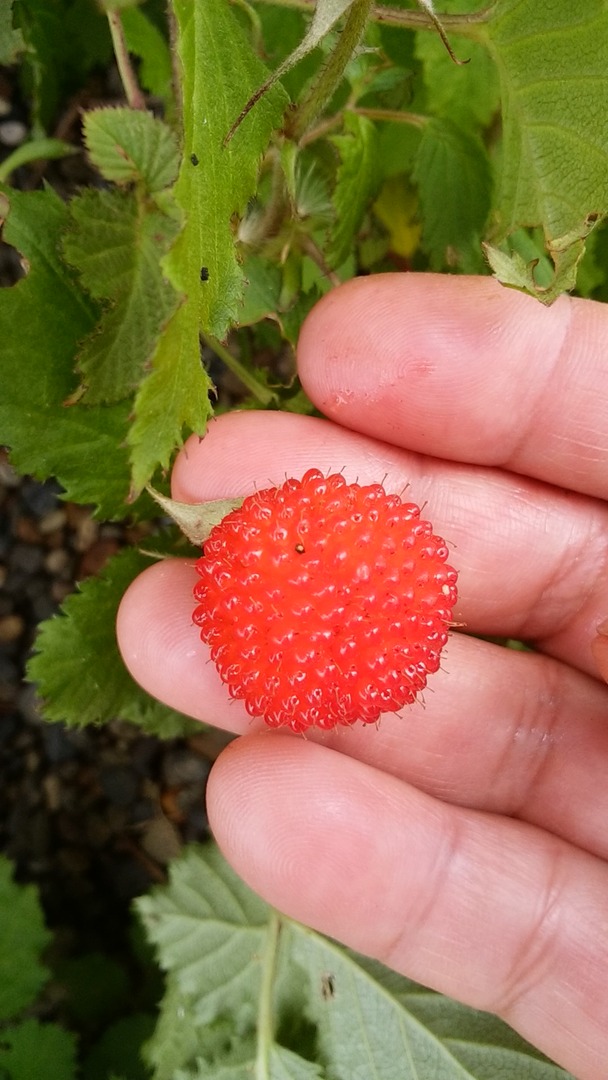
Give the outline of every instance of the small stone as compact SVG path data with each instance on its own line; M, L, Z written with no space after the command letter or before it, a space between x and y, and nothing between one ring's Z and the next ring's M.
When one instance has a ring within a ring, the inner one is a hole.
M41 548L33 544L20 542L13 545L8 558L8 564L11 570L24 573L31 575L35 574L42 569L44 560L44 553Z
M39 522L39 530L42 535L46 536L52 533L63 529L67 521L67 517L65 509L57 508L48 512Z
M182 846L181 839L178 831L166 817L160 816L151 821L144 831L141 840L141 847L149 856L161 865L165 865L178 856Z
M23 542L30 545L39 543L40 539L40 534L37 521L30 517L20 516L15 522L13 528L14 534Z
M47 723L42 728L42 734L46 755L50 763L55 764L72 760L77 756L77 749L68 731L62 724L56 723Z
M0 618L0 644L8 644L17 641L21 636L25 629L25 621L19 614L10 614Z
M77 576L79 579L89 577L99 573L107 562L119 549L119 544L114 539L99 539L86 548L78 567Z
M44 567L47 572L54 576L58 576L71 568L71 558L69 552L64 548L60 547L50 551L46 556L44 560Z
M168 753L162 764L162 777L165 784L170 788L175 788L198 783L202 785L208 776L209 770L209 763L198 757L186 748L179 748Z
M25 124L18 120L7 120L0 124L0 140L6 147L16 147L23 143L27 135L27 128Z
M138 787L137 777L129 767L120 765L104 766L100 773L100 785L107 799L116 806L125 807L134 801L137 795Z
M51 772L46 775L42 782L43 791L49 812L56 812L61 807L61 784L56 774Z

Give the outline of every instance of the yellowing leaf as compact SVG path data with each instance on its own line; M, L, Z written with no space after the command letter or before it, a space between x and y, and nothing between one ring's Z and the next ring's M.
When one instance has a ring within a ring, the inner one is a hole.
M421 227L418 217L418 200L415 192L403 176L394 176L386 180L373 207L375 214L385 227L389 235L391 251L409 260L419 246L421 231Z

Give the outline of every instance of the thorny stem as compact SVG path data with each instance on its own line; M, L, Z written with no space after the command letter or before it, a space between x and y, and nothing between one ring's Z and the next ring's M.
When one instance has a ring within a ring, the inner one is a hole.
M273 1007L274 988L279 950L280 937L282 926L281 918L277 912L271 911L269 921L263 958L262 975L259 997L257 1021L257 1049L255 1065L255 1080L269 1080L271 1074L270 1053L275 1034Z
M372 120L383 121L407 124L422 129L428 122L428 118L422 115L401 110L360 107L348 104L343 111L325 119L305 134L301 139L299 145L302 148L323 137L341 124L343 119L343 113L348 112L367 117Z
M293 124L287 132L296 142L303 136L330 100L341 81L345 68L361 38L368 20L372 0L353 0L336 45L321 70L311 89L296 111Z
M118 69L128 104L132 109L145 110L146 104L144 96L138 84L127 47L119 11L108 11L107 16Z
M263 406L267 407L276 402L276 394L257 379L254 374L250 371L224 346L217 339L207 334L203 339L209 347L224 363L228 368L244 385Z
M330 268L324 258L322 253L310 236L304 236L300 242L302 249L320 269L323 275L335 288L341 284L339 276Z
M271 190L268 202L259 220L254 226L255 234L253 242L264 240L274 235L280 227L285 217L286 201L286 191L284 174L279 153L275 150L270 152L268 159L271 165Z
M419 30L436 30L426 11L403 10L380 4L372 7L368 18L373 22ZM476 12L456 14L440 14L441 23L445 30L472 38L476 37L475 27L484 25L490 18L495 4ZM309 0L263 0L263 2L312 13L317 5Z
M352 107L349 111L373 120L384 121L408 124L421 129L425 127L429 120L428 117L418 114L405 111L378 108L356 107Z

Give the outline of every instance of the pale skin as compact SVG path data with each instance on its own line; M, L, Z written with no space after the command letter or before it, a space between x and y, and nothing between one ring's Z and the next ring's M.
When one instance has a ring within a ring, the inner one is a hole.
M452 633L442 666L419 703L378 723L306 738L264 729L229 698L191 622L194 565L174 559L153 565L129 588L118 614L121 653L137 682L167 704L240 736L219 756L208 785L208 813L216 841L242 878L277 909L468 1005L496 1013L579 1080L607 1080L608 1049L608 685L608 637L597 631L608 615L608 307L564 297L549 309L488 279L394 274L356 280L332 292L313 310L303 329L297 357L302 383L326 420L275 413L231 414L212 423L205 439L190 439L173 469L173 497L190 502L243 494L315 467L386 486L419 503L451 549L451 561L460 571L457 618L467 629ZM533 640L537 651L522 654L476 638L476 634Z

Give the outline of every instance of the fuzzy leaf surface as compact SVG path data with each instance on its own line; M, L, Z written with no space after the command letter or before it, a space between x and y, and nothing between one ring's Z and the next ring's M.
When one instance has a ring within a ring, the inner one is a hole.
M418 31L415 35L415 55L423 63L423 76L427 108L432 116L447 118L461 127L474 131L490 124L500 105L500 92L498 72L491 56L481 43L450 33L450 44L458 58L470 62L458 65L453 62L438 34ZM479 0L460 0L449 7L449 13L479 11Z
M15 1016L34 1001L51 974L39 959L44 948L49 944L51 937L45 926L37 891L33 885L17 885L13 879L13 867L9 860L0 856L0 910L2 914L0 925L0 1021L5 1021Z
M198 335L192 320L192 307L183 301L171 317L160 338L151 361L151 371L143 380L135 396L134 419L127 435L132 471L132 495L138 495L151 478L159 465L164 469L168 468L174 451L189 433L204 434L207 421L213 413L209 395L213 385L202 365Z
M82 284L95 299L105 302L105 309L95 329L82 344L78 362L85 388L84 400L89 404L119 401L133 392L155 347L162 328L176 306L177 299L172 288L162 275L160 263L177 231L177 223L150 205L143 205L134 192L88 188L70 201L71 228L63 244L64 257L80 274Z
M422 243L430 258L432 269L439 270L449 266L470 273L478 272L483 268L480 239L490 207L491 185L490 167L481 141L448 120L434 119L425 125L419 147L413 176L418 185L423 224Z
M333 136L330 141L337 147L340 158L335 189L332 197L335 211L335 221L331 234L329 258L332 266L340 266L352 251L353 242L371 200L377 189L379 182L378 155L378 139L376 126L366 118L352 113L346 113L344 120L345 134Z
M187 296L193 350L199 331L222 340L236 319L244 285L243 274L237 260L232 221L243 213L256 188L259 165L273 130L280 124L288 98L279 86L261 101L226 148L222 143L236 114L267 70L259 61L226 0L214 0L194 5L188 0L174 0L179 29L178 50L183 72L184 154L175 193L186 219L184 228L166 263L175 286ZM209 279L201 283L201 269L206 266Z
M564 257L564 238L571 237L574 245L585 232L589 214L605 215L608 208L608 11L603 0L588 0L583 4L573 4L568 0L499 0L486 26L489 47L500 73L504 131L498 201L500 222L494 240L500 240L520 227L541 225L549 247L557 245Z
M141 182L150 194L157 193L170 186L176 177L178 165L178 150L175 136L169 127L150 113L125 107L103 107L86 112L83 121L84 138L90 159L105 179L120 184Z
M129 465L124 443L128 421L128 406L124 403L108 407L65 406L65 402L77 388L74 369L78 343L92 331L98 310L81 290L72 272L59 256L61 240L68 223L68 208L51 190L23 193L5 188L11 209L3 233L5 240L17 248L27 260L30 272L13 287L0 289L0 339L2 343L3 386L0 398L0 441L10 447L13 464L20 471L42 480L55 476L73 502L97 505L99 514L109 518L121 515L129 489Z
M246 1080L260 1054L271 1080L311 1080L328 1075L334 1080L420 1080L420 1076L443 1080L563 1080L569 1075L543 1058L496 1018L464 1007L414 984L375 962L349 952L320 935L273 912L238 879L214 846L187 848L171 868L170 882L137 901L137 908L164 969L169 972L166 996L161 1006L161 1019L150 1047L155 1080ZM274 1031L286 1033L291 1023L294 1046L281 1044L257 1027L261 996L267 995ZM172 1037L171 1020L179 1031L189 1023L187 1038ZM272 986L262 973L273 971ZM271 928L278 918L279 931L273 935Z
M60 613L41 624L34 646L36 651L28 666L28 678L36 684L45 705L44 711L47 719L78 727L106 722L114 718L130 721L149 733L169 738L200 728L186 718L151 698L134 681L126 670L116 643L115 624L118 605L128 585L150 563L150 559L132 547L117 554L97 576L87 579L65 600ZM197 632L193 627L193 640Z
M313 51L352 5L353 0L317 0L313 10L312 16L305 36L297 46L264 83L255 94L266 94L275 84L280 79L296 65Z
M210 846L203 849L189 848L171 868L169 885L139 899L136 905L150 940L156 948L161 967L170 973L174 985L181 995L190 999L191 1020L199 1024L209 1023L226 1013L234 1016L236 1022L253 1022L262 969L261 958L263 952L268 920L268 907L243 885L216 849Z
M373 961L341 949L334 943L296 924L293 928L292 958L308 975L310 985L318 991L308 996L307 1014L316 1024L322 1060L330 1060L335 1080L352 1080L376 1074L384 1080L418 1080L422 1076L431 1076L435 1080L512 1080L573 1080L569 1074L542 1058L501 1022L490 1016L470 1010L447 998L419 987ZM331 996L325 990L329 973L331 977Z
M256 1023L261 995L264 965L275 956L276 939L269 928L276 915L240 881L213 845L188 847L171 867L169 883L135 902L150 940L156 946L161 967L168 972L167 987L156 1031L147 1048L147 1056L154 1069L153 1080L202 1080L245 1080L254 1074L257 1052ZM315 1062L305 1060L297 1053L271 1040L265 1050L268 1080L317 1080L323 1074Z
M10 1080L31 1080L35 1077L51 1077L55 1080L76 1080L76 1043L75 1036L55 1024L47 1023L43 1024L34 1019L27 1019L18 1025L3 1029L0 1050L0 1074L10 1077Z
M23 38L19 30L13 27L12 16L13 1L9 0L0 7L0 64L8 66L12 64L24 47Z
M163 332L152 360L152 369L141 385L135 401L135 420L128 435L135 493L147 483L158 464L167 468L173 451L191 431L202 435L212 411L209 396L212 385L200 363L200 333L222 339L237 320L245 283L236 252L232 221L243 213L256 188L259 165L273 130L279 123L288 98L278 87L265 99L227 148L222 145L225 136L246 95L266 73L226 0L212 0L194 5L188 0L174 0L178 31L176 47L182 69L184 145L182 162L174 192L178 207L183 213L184 227L163 264L163 271L183 301Z
M76 147L59 139L49 138L41 138L27 141L16 148L0 165L0 183L7 181L12 172L24 165L37 160L44 160L59 159L77 153Z
M139 57L141 61L138 71L138 76L142 86L151 93L166 101L170 98L172 76L171 55L168 43L157 27L140 8L134 7L122 11L121 20L127 46L130 52Z

